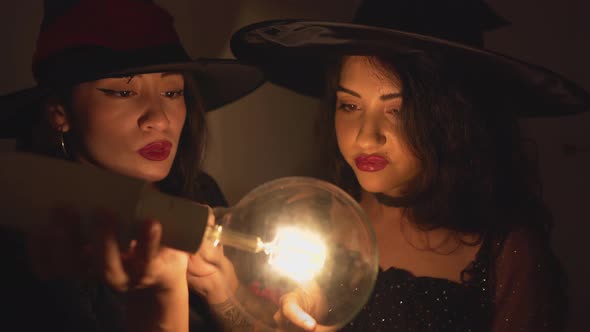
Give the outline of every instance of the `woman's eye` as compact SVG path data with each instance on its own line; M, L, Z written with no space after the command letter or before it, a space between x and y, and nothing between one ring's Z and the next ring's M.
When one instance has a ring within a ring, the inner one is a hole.
M400 110L400 108L391 108L386 111L386 112L390 114L396 115L399 114Z
M351 112L355 111L359 109L357 105L348 103L339 103L338 105L338 109L347 112Z
M110 96L126 98L136 95L137 94L133 91L129 90L116 90L108 89L98 88L98 90L102 91L105 95Z
M122 90L124 91L117 91L116 93L121 97L128 97L134 95L134 92L132 91L126 90Z
M184 90L180 89L182 90L168 91L164 92L162 95L169 98L175 98L182 97L184 94Z

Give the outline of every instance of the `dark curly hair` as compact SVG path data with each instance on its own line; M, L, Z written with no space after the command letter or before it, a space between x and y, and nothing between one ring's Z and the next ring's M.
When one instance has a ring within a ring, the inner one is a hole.
M526 147L530 145L520 135L519 125L511 108L521 106L508 86L500 86L501 74L479 65L472 60L441 52L368 56L369 63L378 71L400 81L402 85L402 108L400 114L400 131L403 139L422 165L422 171L400 197L377 196L383 203L405 207L410 220L424 229L445 228L459 232L483 234L492 229L511 229L516 225L540 227L547 231L552 219L542 200L535 155L525 153ZM352 170L338 150L334 125L335 97L342 61L334 61L328 72L325 110L319 123L325 144L323 154L330 156L329 179L360 200L361 188Z

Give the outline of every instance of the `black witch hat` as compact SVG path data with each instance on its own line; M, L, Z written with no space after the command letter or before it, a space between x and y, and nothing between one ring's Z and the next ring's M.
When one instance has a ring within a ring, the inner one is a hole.
M240 63L233 59L191 59L183 47L174 28L173 19L165 10L150 1L141 0L45 0L44 5L44 16L37 42L37 47L33 59L32 69L37 86L0 97L0 114L4 117L0 131L0 137L15 137L18 133L19 123L26 121L41 99L51 92L83 82L105 78L152 72L175 71L193 72L199 84L206 110L212 110L233 101L257 88L263 81L262 73L256 67Z
M245 62L257 65L263 69L269 81L309 96L321 96L325 87L323 74L327 65L336 57L344 55L381 55L429 52L443 52L465 67L477 70L484 68L503 86L516 105L523 106L513 108L519 116L554 116L579 113L590 110L590 94L574 82L548 69L509 57L483 48L483 33L508 24L483 2L478 0L366 0L358 10L353 23L301 20L274 20L256 23L242 28L233 35L231 45L234 55Z

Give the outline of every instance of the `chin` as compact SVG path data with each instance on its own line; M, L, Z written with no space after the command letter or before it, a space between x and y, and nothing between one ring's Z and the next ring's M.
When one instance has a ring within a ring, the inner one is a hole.
M132 169L126 169L123 173L128 176L140 179L151 183L158 182L162 180L167 177L170 171L170 167L154 167L154 165L150 165L147 167L139 167Z
M141 176L139 177L149 182L158 182L164 179L169 174L169 170L165 171L167 172L155 172L145 173Z
M172 166L172 159L171 159L160 162L145 162L137 165L136 176L149 182L158 182L162 180L168 176L171 170Z
M399 190L404 187L402 183L393 179L382 176L378 172L374 173L360 173L360 172L355 175L357 175L357 179L362 189L367 192L372 193L388 193L394 196L400 195Z
M384 187L380 186L374 186L361 184L362 189L367 192L375 194L378 193L382 193L386 191L386 190Z
M385 183L379 176L370 175L366 175L362 174L362 175L357 174L357 179L362 189L368 192L373 193L379 193L387 190Z

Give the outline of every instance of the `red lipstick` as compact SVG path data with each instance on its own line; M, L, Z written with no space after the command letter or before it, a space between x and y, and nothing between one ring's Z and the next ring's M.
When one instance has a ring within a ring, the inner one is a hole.
M153 161L162 161L168 158L172 147L172 143L168 141L157 141L148 144L142 148L137 152L146 159Z
M385 168L389 163L389 161L383 157L375 154L369 155L363 155L365 154L359 156L354 159L356 165L359 170L367 172L374 172L379 171Z

